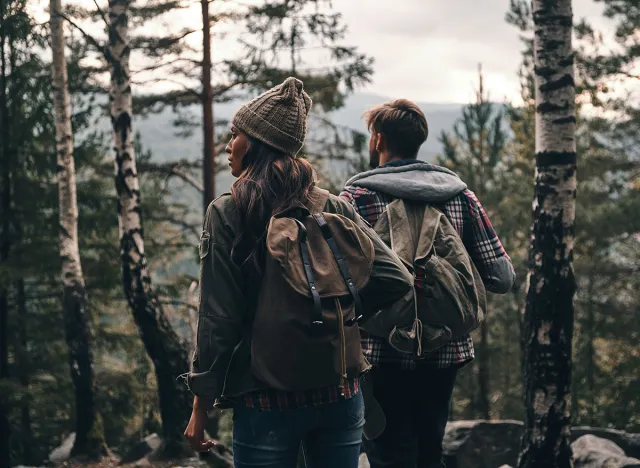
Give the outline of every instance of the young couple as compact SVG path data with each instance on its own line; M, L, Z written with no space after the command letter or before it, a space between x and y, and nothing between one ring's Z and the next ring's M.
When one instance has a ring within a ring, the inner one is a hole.
M352 177L338 198L317 187L312 166L305 159L295 157L304 144L311 101L300 80L290 78L241 107L232 119L232 136L226 150L235 181L229 193L212 202L206 213L200 246L201 288L197 346L187 384L195 395L191 419L184 433L193 449L205 452L214 444L203 437L207 412L214 407L233 407L233 450L235 467L295 468L301 446L308 467L357 468L365 421L382 408L384 427L364 444L371 467L441 467L443 437L457 370L475 357L472 341L468 334L418 358L415 353L400 353L383 337L370 335L352 324L362 314L360 326L366 330L367 320L375 315L392 322L399 312L393 305L413 294L414 274L371 228L396 198L438 207L458 233L487 290L506 294L515 280L514 269L479 201L454 172L417 160L418 150L428 137L426 116L411 101L399 100L375 107L365 115L371 135L369 146L372 170ZM303 279L305 287L298 288L299 298L294 300L291 292ZM327 242L313 244L315 232ZM332 287L341 293L326 293Z

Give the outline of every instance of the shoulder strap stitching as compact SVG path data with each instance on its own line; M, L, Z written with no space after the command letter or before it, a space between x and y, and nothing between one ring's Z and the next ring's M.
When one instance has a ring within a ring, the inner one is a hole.
M303 223L297 219L292 218L298 226L300 251L303 263L303 268L305 272L314 304L314 308L311 322L312 326L322 324L322 309L321 300L316 285L315 276L310 261L310 257L307 242L307 231Z
M324 238L327 243L338 266L339 270L344 282L353 298L355 306L355 317L345 322L345 325L351 326L358 322L362 316L362 308L361 301L358 290L350 274L346 260L341 253L329 226L323 214L321 213L317 213L313 215L313 217L320 228Z

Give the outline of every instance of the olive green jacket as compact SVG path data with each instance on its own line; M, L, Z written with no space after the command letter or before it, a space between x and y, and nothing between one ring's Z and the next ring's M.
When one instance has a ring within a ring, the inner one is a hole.
M251 357L250 351L252 314L248 292L250 287L239 266L231 260L231 250L234 239L241 228L239 215L232 195L226 194L213 201L206 212L200 244L200 300L196 350L193 357L191 370L187 378L187 383L194 394L209 399L229 399L263 387L250 373ZM355 212L351 205L338 197L331 195L325 206L325 212L340 214L354 221L364 231L374 244L375 257L369 282L360 292L365 318L363 328L366 329L366 319L376 313L376 321L386 320L397 325L397 316L412 317L403 310L386 314L380 311L389 307L413 291L413 277L398 257ZM310 206L319 194L319 190L315 189L311 192ZM406 307L413 308L413 304L409 302Z

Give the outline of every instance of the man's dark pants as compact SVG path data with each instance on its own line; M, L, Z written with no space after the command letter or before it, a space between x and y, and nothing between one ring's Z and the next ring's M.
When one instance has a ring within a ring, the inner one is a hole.
M415 370L402 370L396 367L373 367L370 376L373 387L373 393L383 409L386 419L386 427L381 436L374 440L369 441L365 440L365 449L372 468L392 467L397 468L440 468L445 466L441 461L442 453L442 444L450 406L452 393L457 372L457 366L443 369L423 367Z

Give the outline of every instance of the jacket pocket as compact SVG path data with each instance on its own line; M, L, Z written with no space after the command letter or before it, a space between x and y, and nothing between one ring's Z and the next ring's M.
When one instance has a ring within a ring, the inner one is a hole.
M206 231L203 231L200 239L199 252L200 259L204 259L208 254L210 249L210 233Z

